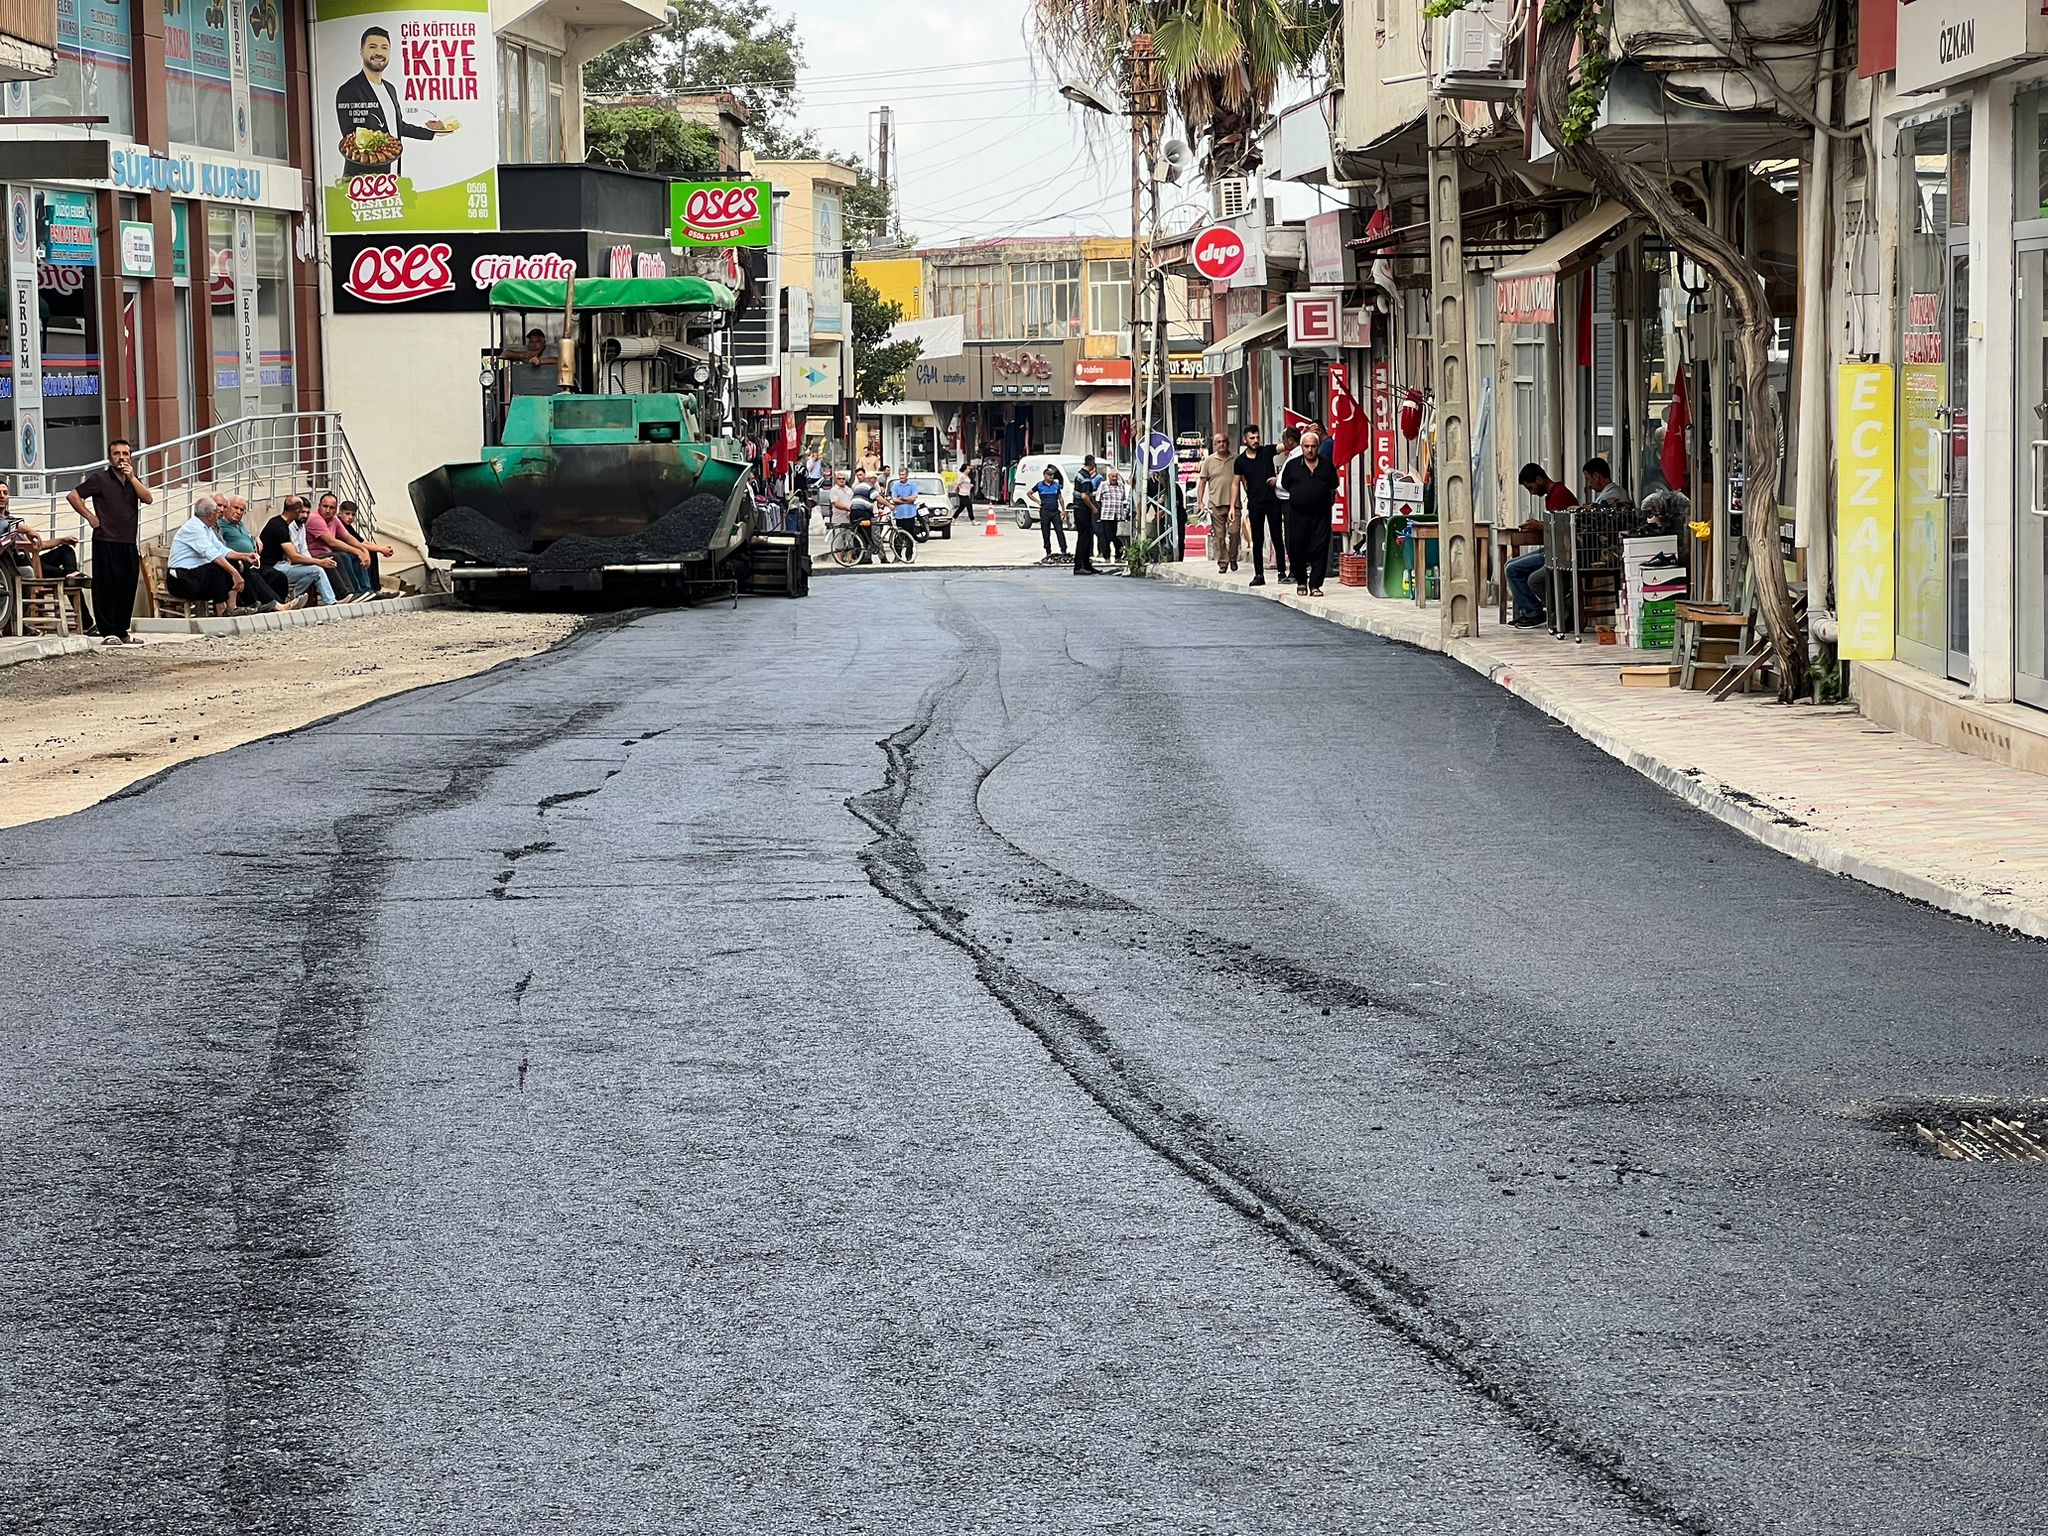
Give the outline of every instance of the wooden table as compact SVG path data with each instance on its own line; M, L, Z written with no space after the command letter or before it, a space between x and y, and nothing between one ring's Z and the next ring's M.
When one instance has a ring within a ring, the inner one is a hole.
M1403 533L1412 539L1414 551L1413 572L1414 599L1418 607L1427 606L1427 572L1430 562L1426 557L1425 546L1430 543L1440 543L1438 522L1411 519ZM1474 522L1475 540L1479 550L1479 574L1482 588L1490 573L1491 531L1493 526L1488 522Z
M1520 525L1501 530L1499 541L1502 548L1502 568L1498 585L1498 620L1504 626L1509 623L1509 609L1512 594L1507 581L1505 567L1507 561L1518 557L1526 548L1543 546L1546 534L1540 529L1531 529Z

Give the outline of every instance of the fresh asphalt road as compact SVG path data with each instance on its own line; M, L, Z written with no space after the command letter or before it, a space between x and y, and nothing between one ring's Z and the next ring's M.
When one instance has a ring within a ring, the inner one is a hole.
M703 1532L1956 1532L2037 1524L2048 1501L2037 1326L2048 1170L1951 1164L1910 1151L1895 1122L1925 1105L2041 1096L2048 952L1791 864L1690 811L1463 668L1261 602L1038 570L820 580L810 600L622 618L549 653L189 765L93 810L0 834L0 941L11 961L0 1053L0 1531L642 1536Z

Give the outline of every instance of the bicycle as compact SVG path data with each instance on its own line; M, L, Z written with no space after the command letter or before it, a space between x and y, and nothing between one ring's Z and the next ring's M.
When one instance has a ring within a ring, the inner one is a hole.
M898 563L909 564L914 560L915 543L910 533L893 526L885 534L877 527L875 518L867 515L834 529L830 550L832 560L843 569L858 565L864 556L872 556L878 564Z

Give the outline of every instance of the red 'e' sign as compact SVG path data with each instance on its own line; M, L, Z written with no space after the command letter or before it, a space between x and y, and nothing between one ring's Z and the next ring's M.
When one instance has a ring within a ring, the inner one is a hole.
M1201 275L1212 280L1224 280L1236 275L1244 265L1246 250L1242 237L1235 230L1219 226L1206 230L1197 238L1192 253L1193 263Z

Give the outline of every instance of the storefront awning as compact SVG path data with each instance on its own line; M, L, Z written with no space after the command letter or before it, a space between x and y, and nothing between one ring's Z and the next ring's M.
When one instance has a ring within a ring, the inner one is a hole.
M954 316L922 320L902 320L892 327L888 341L889 346L909 341L919 343L919 359L944 359L961 357L964 352L964 317Z
M1130 414L1130 395L1128 386L1091 389L1068 413L1069 418L1109 418L1122 417Z
M1284 307L1267 313L1241 327L1205 350L1203 354L1203 376L1214 378L1232 373L1242 366L1247 347L1285 330L1286 324L1286 311Z
M1590 264L1634 216L1625 205L1612 201L1601 203L1553 237L1494 272L1496 319L1504 324L1549 324L1557 321L1556 293L1558 276Z

